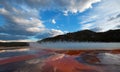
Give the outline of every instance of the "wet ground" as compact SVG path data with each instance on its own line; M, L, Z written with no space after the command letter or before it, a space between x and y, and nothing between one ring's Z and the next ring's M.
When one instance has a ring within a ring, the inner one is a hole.
M19 51L1 52L0 55L0 72L120 72L120 51L119 49L115 50L53 50L43 49L41 50L37 50Z

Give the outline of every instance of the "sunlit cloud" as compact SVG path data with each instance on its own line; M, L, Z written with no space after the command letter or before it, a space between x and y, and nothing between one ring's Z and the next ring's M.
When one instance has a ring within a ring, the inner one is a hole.
M119 9L120 5L119 4L120 0L113 0L115 1L111 0L102 0L102 2L96 7L94 9L89 15L84 18L83 17L83 21L79 23L82 24L81 30L82 29L90 29L96 31L107 31L111 29L119 29L119 27L118 27L120 24L120 7Z
M52 19L52 24L56 24L56 20L54 19Z

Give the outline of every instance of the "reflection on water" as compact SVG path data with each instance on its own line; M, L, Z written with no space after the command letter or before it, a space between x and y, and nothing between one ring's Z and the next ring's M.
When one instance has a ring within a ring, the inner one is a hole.
M49 49L47 49L42 46L44 45L37 44L39 45L35 44L32 43L32 46L29 47L33 50L25 49L6 51L0 53L0 72L120 72L120 49L119 45L115 48L110 48L110 50L106 49L99 49L99 50L92 48L94 49L88 49L88 48L84 50L80 48L79 50L76 50L77 47L73 50L67 46L69 49L69 50L64 49L60 50L56 48L54 49L47 48ZM114 46L115 47L115 43L112 47ZM92 46L95 45L94 43ZM52 45L51 47L53 47ZM4 65L3 63L4 61ZM98 47L98 44L97 45Z
M106 53L101 53L99 54L98 55L98 56L101 62L101 64L107 64L116 65L120 65L120 54L116 54Z
M29 48L26 48L22 49L15 49L9 50L11 49L7 50L0 50L0 53L5 52L18 52L25 51L29 51Z
M11 57L24 55L34 54L38 51L26 49L18 49L12 50L14 49L10 50L2 50L0 53L0 59L2 59L4 57Z
M44 50L31 52L30 51L32 51L31 49L29 52L27 51L26 50L26 54L30 53L34 53L33 54L35 57L31 59L29 59L23 58L27 60L22 60L18 62L8 63L9 64L0 65L0 72L109 72L107 71L112 72L120 72L120 50L51 50L51 53L50 50ZM16 54L13 52L11 52L11 54ZM15 56L11 57L14 58L14 57ZM20 57L21 56L17 57L20 58ZM17 55L17 52L16 53ZM41 55L42 54L44 55Z

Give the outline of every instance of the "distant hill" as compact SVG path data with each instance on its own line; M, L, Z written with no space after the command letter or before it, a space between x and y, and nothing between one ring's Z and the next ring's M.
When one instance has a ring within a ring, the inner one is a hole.
M18 47L21 46L19 47L24 46L29 46L29 43L25 42L0 42L0 47Z
M60 41L66 41L81 42L120 42L120 29L116 30L110 30L106 32L95 32L88 30L79 31L71 33L63 34L65 35L60 35L53 37L46 38L39 41L37 42L45 42L49 41L53 42Z

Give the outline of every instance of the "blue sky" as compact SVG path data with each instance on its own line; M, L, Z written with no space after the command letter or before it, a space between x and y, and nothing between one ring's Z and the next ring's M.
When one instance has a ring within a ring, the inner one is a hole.
M98 32L102 32L107 31L113 29L119 29L120 27L120 0L0 0L0 41L34 41L45 38L63 34L70 32L74 32L76 31L88 29L94 31Z

